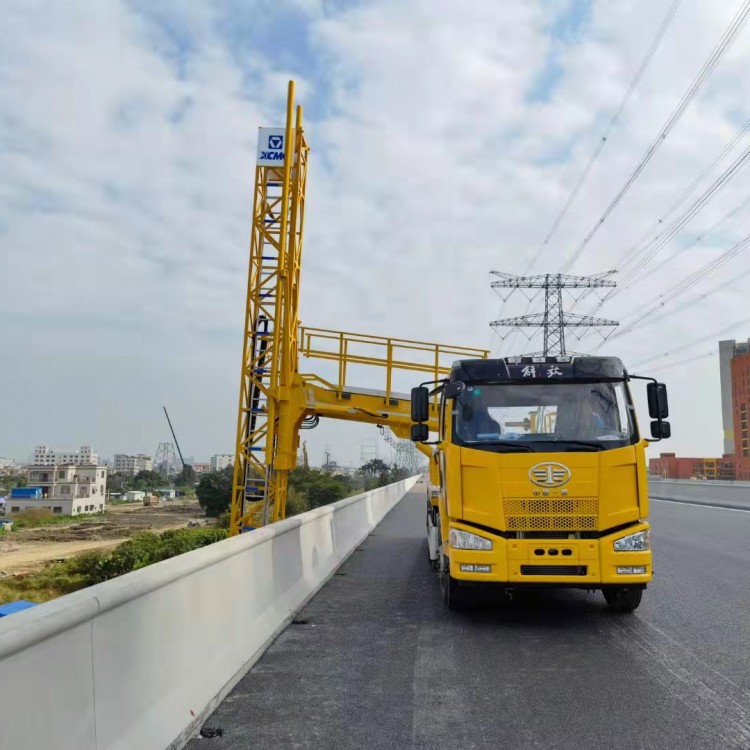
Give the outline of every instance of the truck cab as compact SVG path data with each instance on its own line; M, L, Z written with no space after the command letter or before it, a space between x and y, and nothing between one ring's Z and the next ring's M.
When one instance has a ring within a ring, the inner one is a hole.
M437 568L446 605L451 609L464 607L477 587L493 584L507 590L544 586L601 590L610 608L623 613L635 610L653 574L650 543L649 506L645 448L648 441L640 437L630 387L631 378L617 357L517 357L455 362L448 379L431 390L424 385L412 391L412 438L429 444L429 426L437 429L427 506L427 525L430 559ZM654 440L670 436L665 385L652 381L647 387Z

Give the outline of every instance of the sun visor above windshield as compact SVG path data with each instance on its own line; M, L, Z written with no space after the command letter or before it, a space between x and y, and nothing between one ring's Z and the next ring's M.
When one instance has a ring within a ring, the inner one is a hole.
M461 360L454 363L451 371L450 380L466 382L487 381L512 381L561 379L565 380L592 379L605 379L622 380L628 376L620 359L616 357L509 357L498 359L483 359Z

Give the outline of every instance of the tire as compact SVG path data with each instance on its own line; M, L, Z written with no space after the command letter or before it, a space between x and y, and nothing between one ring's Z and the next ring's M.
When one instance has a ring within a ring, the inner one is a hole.
M617 613L631 613L640 606L643 590L640 588L606 588L602 590L603 595L610 610Z
M437 552L437 558L433 560L430 556L429 535L430 537L430 522L432 522L433 527L438 527L439 524L437 516L428 501L428 506L426 520L426 534L428 539L427 544L427 549L428 563L433 570L439 571L439 562L441 558L440 550L439 546Z
M467 608L467 592L461 589L458 581L450 576L449 567L449 561L447 557L442 556L442 564L440 567L440 582L443 601L446 607L452 611L461 611Z

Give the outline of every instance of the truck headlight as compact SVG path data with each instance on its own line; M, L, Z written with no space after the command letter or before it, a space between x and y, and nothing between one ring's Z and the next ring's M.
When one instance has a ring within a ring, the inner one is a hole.
M466 531L455 529L451 529L449 533L449 542L450 546L456 549L483 550L492 550L493 544L491 540L485 538Z
M622 537L614 541L614 551L646 551L650 549L650 530L643 530L638 532Z

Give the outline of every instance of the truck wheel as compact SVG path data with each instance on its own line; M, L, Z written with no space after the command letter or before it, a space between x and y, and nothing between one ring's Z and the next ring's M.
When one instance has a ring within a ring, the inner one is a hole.
M460 589L460 585L458 581L450 576L449 567L449 561L447 557L442 556L442 564L440 567L440 581L443 600L446 607L452 611L459 611L466 608L467 601L466 592Z
M643 590L640 588L604 588L602 592L608 606L611 611L619 613L631 613L638 607L641 602Z

